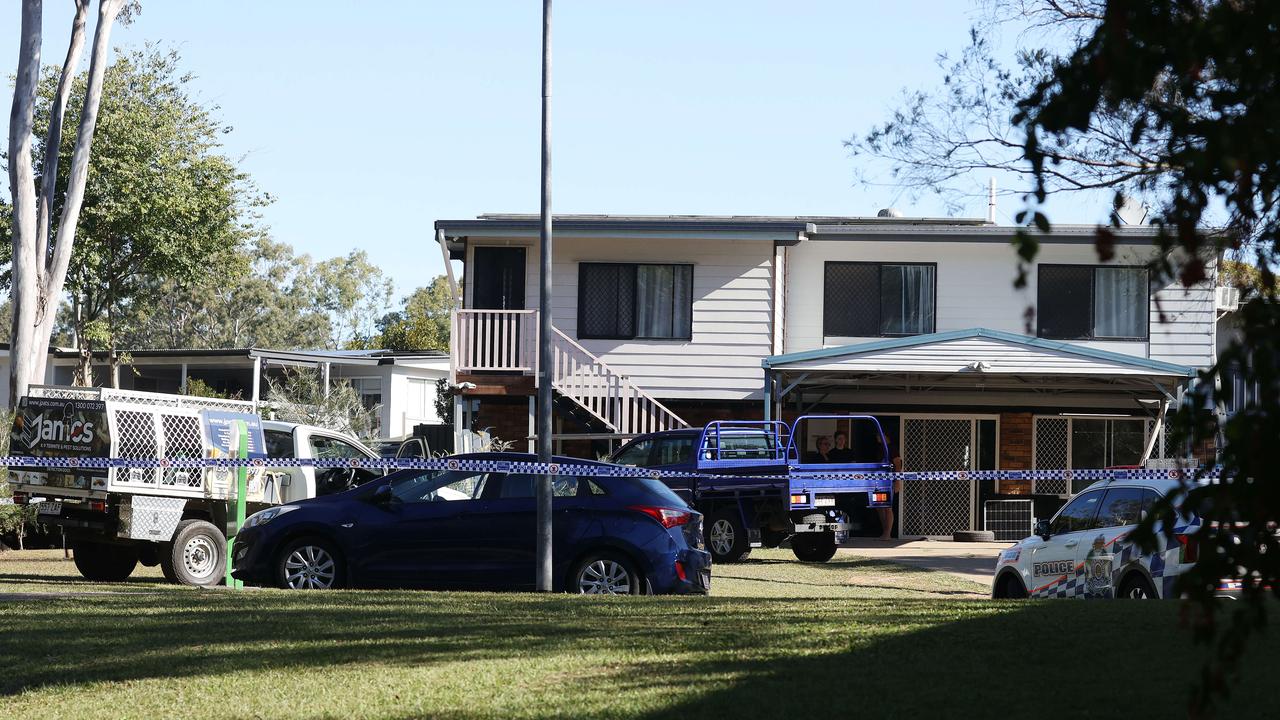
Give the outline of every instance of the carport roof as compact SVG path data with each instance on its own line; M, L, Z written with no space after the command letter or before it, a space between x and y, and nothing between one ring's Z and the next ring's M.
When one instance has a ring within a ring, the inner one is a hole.
M866 372L957 373L1023 375L1115 375L1160 378L1192 378L1196 368L1115 352L1102 350L1070 342L1041 339L987 328L973 328L771 356L761 361L764 369L779 371L839 371Z

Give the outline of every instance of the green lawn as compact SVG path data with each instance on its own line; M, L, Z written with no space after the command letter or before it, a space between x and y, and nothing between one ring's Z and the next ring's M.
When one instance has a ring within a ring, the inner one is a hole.
M156 585L153 574L134 583L91 586L75 580L74 567L57 553L0 553L0 593L113 592L51 600L47 595L0 604L0 718L332 717L341 718L672 717L729 718L866 717L1040 717L1177 716L1185 714L1186 684L1196 673L1202 653L1179 628L1176 603L993 602L976 598L983 589L964 580L845 555L826 566L800 566L782 552L755 552L747 564L718 568L712 598L610 598L462 593L207 591ZM1280 648L1262 638L1225 714L1269 716L1275 705L1271 679L1280 665Z

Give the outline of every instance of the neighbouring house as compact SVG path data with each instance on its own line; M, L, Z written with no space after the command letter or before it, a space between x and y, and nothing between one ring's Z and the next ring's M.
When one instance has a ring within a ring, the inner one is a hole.
M595 457L623 437L720 419L791 418L801 414L863 412L877 416L908 470L1045 469L1108 467L1181 454L1164 443L1161 409L1176 403L1198 369L1214 363L1219 301L1215 286L1216 258L1208 258L1211 279L1193 288L1153 283L1143 266L1155 251L1151 229L1133 227L1116 230L1115 258L1099 264L1090 227L1060 226L1045 237L1025 290L1014 289L1015 257L1009 246L1016 229L979 220L887 217L758 217L566 215L555 218L552 308L556 443L566 453ZM448 256L465 264L462 308L455 312L451 363L456 428L485 429L506 440L530 438L535 414L539 217L497 214L436 222L437 237ZM1073 490L1066 481L956 482L909 487L900 497L901 529L905 535L937 535L981 527L986 499L1032 498L1041 517Z
M121 389L184 394L189 380L198 380L219 393L254 401L265 399L267 377L281 375L287 367L317 368L326 382L341 381L351 383L368 408L378 407L379 438L398 439L411 434L415 425L442 423L436 412L437 381L448 375L449 357L436 351L340 350L276 350L249 348L243 349L167 349L126 351L131 362L116 367L116 378L105 354L95 355L94 374L98 384L113 385ZM46 378L48 384L70 385L80 356L76 350L51 348ZM8 377L8 348L5 344L0 351L0 366ZM8 405L8 383L0 389L0 401Z

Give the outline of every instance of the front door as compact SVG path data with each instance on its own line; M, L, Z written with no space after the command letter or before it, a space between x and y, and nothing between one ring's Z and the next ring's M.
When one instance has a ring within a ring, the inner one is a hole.
M525 310L525 283L526 271L524 247L504 247L480 246L474 248L472 276L473 290L472 307L476 309L505 310Z

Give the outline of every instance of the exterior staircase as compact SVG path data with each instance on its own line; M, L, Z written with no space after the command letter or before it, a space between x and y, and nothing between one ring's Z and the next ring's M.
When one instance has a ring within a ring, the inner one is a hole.
M559 329L553 328L552 349L552 382L554 391L562 398L568 400L612 433L626 436L689 427L685 421L622 374L613 369ZM538 378L537 351L538 313L534 310L485 310L463 309L454 311L452 319L451 372L454 383L458 373L517 373Z

